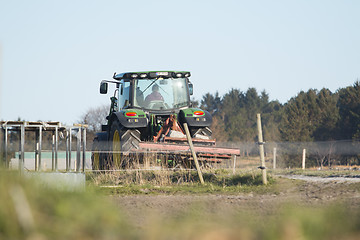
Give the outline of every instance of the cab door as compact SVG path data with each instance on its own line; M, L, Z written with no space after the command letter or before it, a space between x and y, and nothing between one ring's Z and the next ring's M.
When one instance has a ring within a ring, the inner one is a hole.
M125 109L128 108L129 104L130 96L130 82L122 80L120 85L118 101L119 105L118 103L119 110Z

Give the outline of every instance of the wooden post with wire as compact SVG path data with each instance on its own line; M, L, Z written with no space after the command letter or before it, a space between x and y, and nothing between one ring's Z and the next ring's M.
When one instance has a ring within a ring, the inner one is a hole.
M305 167L306 153L306 149L303 149L302 156L302 168L304 171Z
M236 155L234 155L232 156L233 160L233 174L237 173L236 172Z
M275 148L277 147L273 148L273 169L276 169L276 160L277 148Z
M258 112L257 117L258 137L259 150L260 154L261 166L259 167L262 171L262 176L263 184L266 185L267 183L267 179L265 162L264 151L264 145L262 131L261 120L261 116Z
M184 123L184 127L186 134L187 138L190 148L195 164L199 177L201 184L204 184L204 181L202 173L200 169L199 163L194 148L191 137L187 123Z

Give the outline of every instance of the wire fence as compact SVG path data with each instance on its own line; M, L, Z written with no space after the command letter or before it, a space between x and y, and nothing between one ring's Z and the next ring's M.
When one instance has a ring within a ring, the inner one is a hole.
M265 150L266 166L268 168L302 168L303 163L305 160L305 168L314 168L348 166L348 167L360 165L360 141L348 140L340 140L338 141L308 142L267 142L264 146ZM257 161L259 162L259 149L257 143L245 143L239 142L233 143L218 143L219 146L240 148L241 153L240 159L245 163L239 167L243 167Z
M24 159L24 168L29 170L48 169L62 170L64 168L68 170L79 169L81 163L83 170L89 171L93 169L92 157L93 153L92 134L86 134L86 129L81 126L65 127L56 122L41 123L21 122L3 122L2 129L0 133L0 160L6 167L15 168L21 166L19 159ZM265 167L269 169L274 168L319 168L328 167L333 168L342 166L349 167L356 167L360 165L360 140L340 140L338 141L310 142L268 142L264 144L265 156ZM147 170L192 168L191 164L179 167L179 164L191 156L190 149L178 151L153 153L148 151L138 151L134 154L122 154L122 159L130 164L122 164L121 168L127 168ZM259 143L253 142L217 142L216 147L240 150L240 155L222 158L203 159L201 166L205 168L226 169L255 169L260 166ZM109 159L115 153L110 151L111 146L102 142L98 152ZM37 166L39 162L39 151L41 155L41 166Z
M342 167L351 168L357 168L360 164L360 142L351 140L343 140L339 141L313 142L269 142L265 143L265 164L267 169L303 168L338 168ZM260 165L259 148L257 143L231 142L218 142L215 146L229 148L240 149L240 155L231 157L230 159L218 159L215 161L203 161L202 168L226 169L234 171L241 170L257 169ZM127 161L132 162L130 169L139 169L142 171L166 169L171 170L180 170L185 168L177 168L175 162L173 165L169 164L169 159L163 161L166 157L166 153L158 154L151 154L139 151L136 155L127 155ZM8 167L13 168L18 168L18 162L20 157L19 144L19 139L14 136L9 138L7 146L7 156L4 156L4 151L1 152L2 160L8 162ZM35 160L36 157L35 140L28 136L25 141L24 168L28 170L35 170L36 165ZM53 169L52 165L53 163L52 144L44 142L42 152L42 170ZM60 139L57 154L57 169L61 171L66 168L66 143L64 139ZM85 145L85 153L81 155L83 162L85 171L93 171L92 162L92 143ZM70 169L76 169L76 158L70 159ZM141 159L140 155L145 155L149 158L146 163ZM172 152L172 154L185 155L186 151ZM107 151L102 152L110 156L113 152ZM73 148L74 150L77 144L75 140ZM76 152L72 152L72 156L76 156ZM124 171L124 169L116 169L116 171ZM74 138L76 141L76 135L74 134ZM81 150L83 151L83 145Z

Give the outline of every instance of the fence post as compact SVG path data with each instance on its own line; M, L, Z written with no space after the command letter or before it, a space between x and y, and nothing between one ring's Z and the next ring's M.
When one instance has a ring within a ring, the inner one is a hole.
M233 174L235 174L236 164L236 155L233 155Z
M277 149L275 148L273 148L273 169L276 169L276 159Z
M53 136L52 134L52 171L56 170L55 169L55 137L54 132L52 132Z
M66 141L65 139L66 145L66 171L67 173L70 169L70 165L69 162L70 164L69 155L69 132L70 131L66 130Z
M258 140L260 156L261 164L262 176L263 184L266 185L267 183L266 169L265 164L264 149L264 145L262 133L261 118L261 116L258 112L257 116L257 120L258 134Z
M24 171L25 157L24 149L25 141L25 122L21 125L20 130L20 147L19 170L21 175L23 175Z
M305 168L305 163L306 153L306 149L303 149L302 156L302 167L303 171Z
M69 146L68 150L69 154L69 170L71 170L71 166L72 154L72 128L70 128L69 131Z
M77 146L76 163L76 172L80 172L81 158L80 160L81 156L81 129L79 126L77 134Z
M41 125L39 128L39 133L38 131L39 135L38 142L39 143L38 152L38 171L41 171L42 169L42 132L43 128Z
M38 171L39 167L38 163L39 161L39 142L36 142L35 145L35 171Z
M7 161L8 149L7 151L8 145L7 146L8 142L8 130L6 125L5 124L4 133L4 143L3 148L4 164L6 169L9 168L9 162Z
M187 138L192 154L198 174L201 184L204 184L204 180L203 177L199 164L193 145L189 129L187 123L184 123L184 127L186 134Z
M86 155L86 128L84 125L82 128L81 126L82 132L82 141L83 139L82 144L83 151L82 166L82 172L85 172Z
M56 125L55 130L55 171L58 171L58 147L59 137L58 128Z

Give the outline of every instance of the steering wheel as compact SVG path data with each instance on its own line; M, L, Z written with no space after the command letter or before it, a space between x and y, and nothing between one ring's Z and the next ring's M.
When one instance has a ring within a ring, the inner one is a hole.
M167 104L163 103L165 102L161 100L153 100L152 102L151 100L148 107L152 109L157 109L161 110L162 109L167 109L167 107L168 109Z

